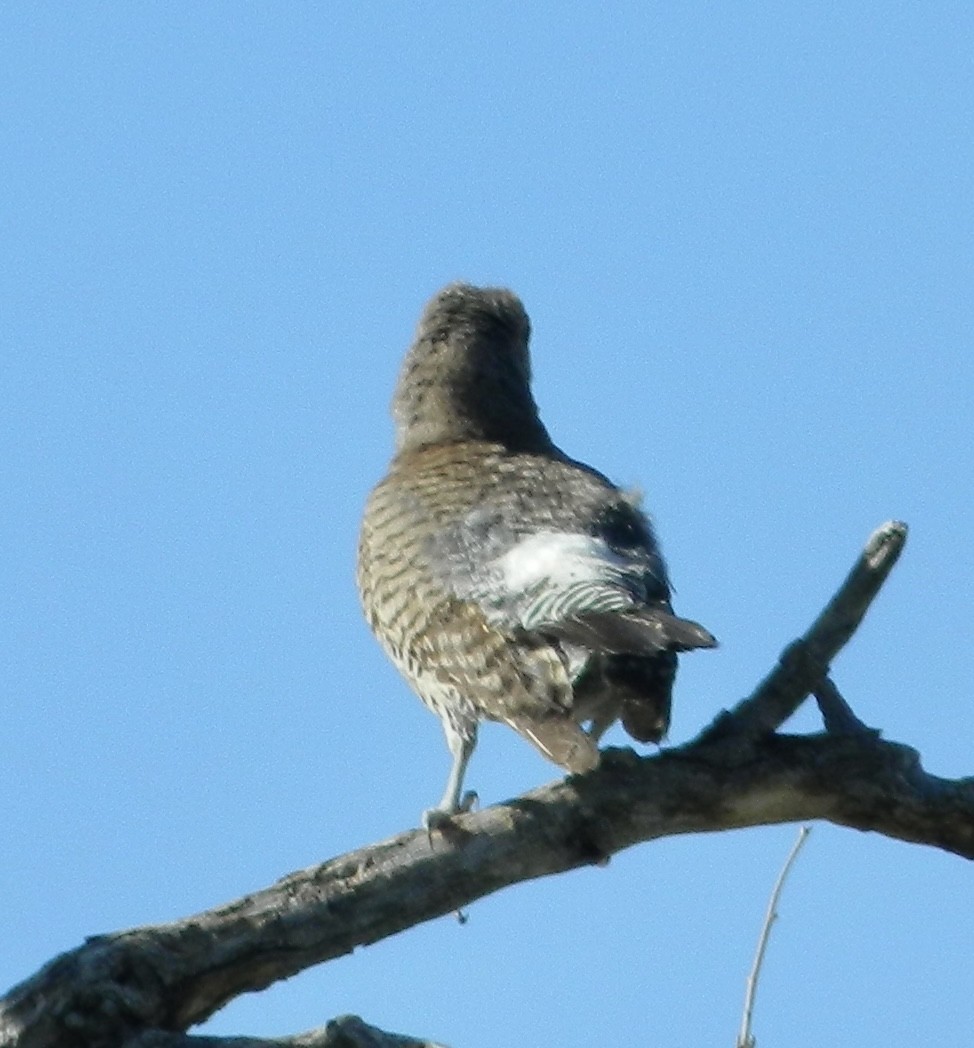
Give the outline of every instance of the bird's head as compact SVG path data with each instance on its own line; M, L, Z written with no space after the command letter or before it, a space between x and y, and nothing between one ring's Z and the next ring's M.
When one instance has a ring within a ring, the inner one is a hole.
M391 407L397 430L397 451L411 450L428 445L473 440L495 442L520 450L550 446L550 439L539 417L530 387L531 372L528 345L531 325L520 299L509 290L454 283L437 293L424 309L414 341L404 361Z

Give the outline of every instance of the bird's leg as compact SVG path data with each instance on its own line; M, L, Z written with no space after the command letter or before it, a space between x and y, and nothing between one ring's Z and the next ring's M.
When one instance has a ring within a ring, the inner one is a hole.
M453 759L445 791L441 800L437 806L423 813L423 826L429 830L449 820L454 814L469 812L477 800L477 794L473 791L468 791L460 797L467 766L475 748L477 739L477 724L459 726L447 718L443 718L443 732Z
M597 746L605 732L615 723L618 718L618 709L613 705L611 708L603 708L601 712L592 718L588 730L588 735Z
M587 735L597 747L604 733L619 719L621 703L613 693L611 686L605 677L602 659L589 659L590 663L573 682L573 699L572 703L573 717L579 725L588 722Z

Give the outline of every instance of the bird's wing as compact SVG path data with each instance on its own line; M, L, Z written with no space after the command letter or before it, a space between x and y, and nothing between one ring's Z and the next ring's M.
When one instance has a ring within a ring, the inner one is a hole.
M455 597L478 603L490 625L503 632L519 630L548 634L594 652L648 654L714 645L714 638L702 627L673 615L668 604L669 590L660 558L649 544L637 544L623 550L602 535L545 529L519 534L505 521L503 512L480 506L460 522L435 535L431 556L434 569Z

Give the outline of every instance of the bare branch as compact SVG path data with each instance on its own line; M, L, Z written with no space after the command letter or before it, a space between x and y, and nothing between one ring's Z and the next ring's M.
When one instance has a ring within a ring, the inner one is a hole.
M802 847L811 831L810 826L803 826L800 830L797 838L791 849L772 891L760 935L753 965L747 981L745 1000L741 1027L735 1048L754 1048L755 1041L751 1033L751 1024L754 1003L760 973L770 936L771 927L778 916L777 907L787 877Z
M752 694L729 713L722 714L707 730L706 735L715 736L733 733L752 737L774 731L795 711L805 698L829 672L830 663L855 632L896 562L905 544L908 529L904 523L891 520L873 532L849 574L827 605L802 637L785 648L777 665Z
M71 1048L75 1045L121 1044L144 1029L181 1030L208 1017L229 999L458 908L512 884L604 861L624 847L670 835L819 819L938 847L974 859L974 780L948 781L924 774L914 750L867 736L771 736L744 759L733 744L698 744L646 759L628 750L609 750L596 771L549 785L507 803L458 818L448 832L434 833L432 850L426 831L416 830L291 875L267 889L183 921L97 937L52 962L0 1002L0 1045L26 1048Z
M951 781L925 774L915 751L862 731L806 736L778 735L773 730L810 689L835 698L822 683L830 659L853 632L904 543L905 526L892 523L877 530L852 573L801 641L745 703L688 745L648 758L627 750L607 750L595 771L548 785L505 804L461 816L430 834L418 829L289 875L273 886L220 907L177 922L96 937L55 959L0 1000L0 1048L150 1048L146 1037L181 1033L245 991L253 991L420 923L454 911L509 885L605 861L623 849L662 837L776 823L822 819L974 858L974 779ZM294 1038L274 1043L296 1047Z
M124 1048L446 1048L431 1041L388 1033L366 1023L356 1016L342 1016L319 1028L292 1036L272 1039L198 1036L155 1030L143 1034L126 1043Z

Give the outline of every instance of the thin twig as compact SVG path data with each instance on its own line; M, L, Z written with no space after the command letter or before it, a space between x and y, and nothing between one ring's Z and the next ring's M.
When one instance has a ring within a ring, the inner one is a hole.
M758 981L769 939L772 924L778 918L777 905L787 877L804 843L811 831L811 827L803 826L784 864L771 894L765 918L759 938L754 961L748 978L741 1026L735 1048L755 1048L755 1040L751 1033L751 1022Z
M836 735L864 735L879 737L881 733L877 730L869 727L857 717L830 677L824 677L813 691L817 703L821 712L825 728L828 733Z

